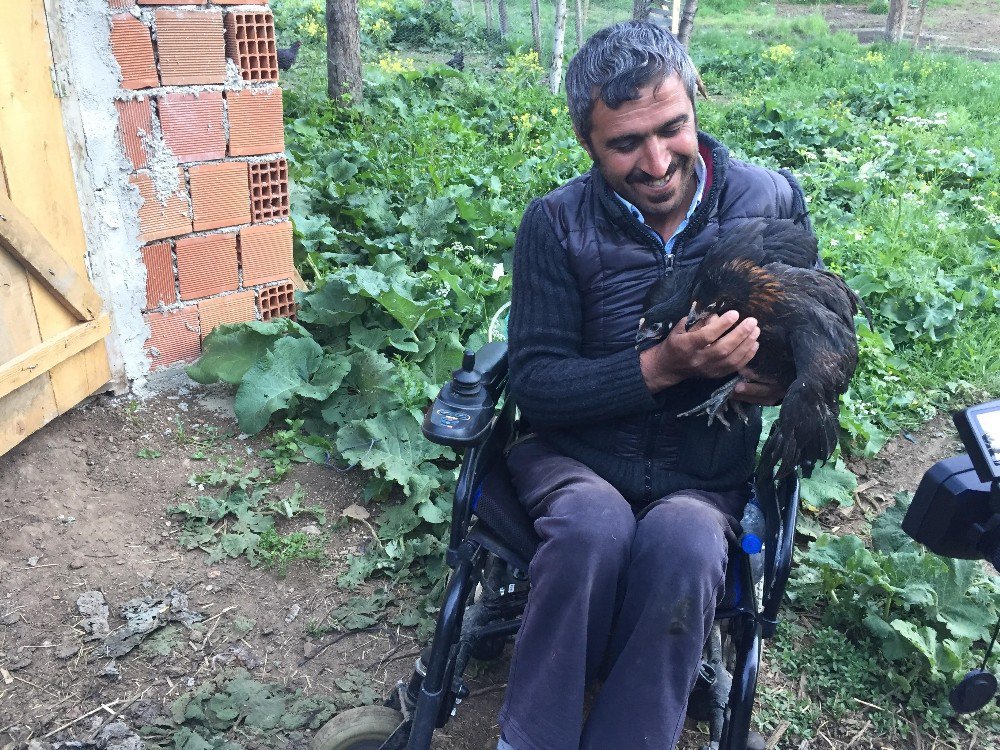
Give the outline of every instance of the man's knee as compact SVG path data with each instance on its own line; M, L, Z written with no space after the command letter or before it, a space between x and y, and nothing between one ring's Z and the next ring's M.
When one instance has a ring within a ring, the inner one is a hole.
M662 499L643 516L636 530L633 555L653 554L671 569L693 574L698 573L718 576L724 573L729 545L726 533L728 526L726 518L720 511L705 501L694 496L679 494Z
M601 479L594 477L584 477L564 484L550 500L543 516L536 521L535 528L544 540L553 540L563 545L574 548L580 555L597 559L606 558L626 557L631 546L636 526L631 507L617 491Z

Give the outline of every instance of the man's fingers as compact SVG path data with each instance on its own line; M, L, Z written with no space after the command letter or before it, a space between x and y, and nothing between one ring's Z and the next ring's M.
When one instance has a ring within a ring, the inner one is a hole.
M711 344L717 356L728 359L732 359L733 355L742 347L755 343L760 334L760 330L755 319L747 318L731 331L722 336ZM740 368L746 365L749 360L744 360L736 366Z

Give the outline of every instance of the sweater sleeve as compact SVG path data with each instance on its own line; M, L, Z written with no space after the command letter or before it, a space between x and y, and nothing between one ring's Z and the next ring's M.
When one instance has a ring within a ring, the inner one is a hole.
M527 419L536 427L564 427L604 420L655 408L655 402L642 377L638 353L633 346L600 359L581 356L583 314L581 296L564 251L539 200L535 200L526 211L515 243L512 300L508 331L512 395Z

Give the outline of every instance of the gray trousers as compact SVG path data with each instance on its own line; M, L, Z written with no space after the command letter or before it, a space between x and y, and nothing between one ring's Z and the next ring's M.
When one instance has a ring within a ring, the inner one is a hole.
M644 748L667 750L676 746L718 598L723 594L729 541L733 539L732 527L746 500L746 493L689 491L672 494L642 509L632 508L619 492L584 465L560 454L539 439L530 439L513 447L507 460L513 483L542 541L529 567L532 586L513 654L507 692L499 719L503 737L515 750L629 750ZM584 698L588 684L603 680L585 723Z

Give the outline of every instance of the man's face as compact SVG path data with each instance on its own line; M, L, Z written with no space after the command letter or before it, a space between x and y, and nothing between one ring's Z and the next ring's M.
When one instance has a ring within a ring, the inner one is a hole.
M696 188L695 167L698 154L698 143L694 108L677 73L665 79L659 87L653 81L640 89L638 99L621 104L617 109L610 109L599 99L594 106L591 119L592 127L589 140L581 142L613 190L640 209L648 224L659 231L677 226L687 211Z

